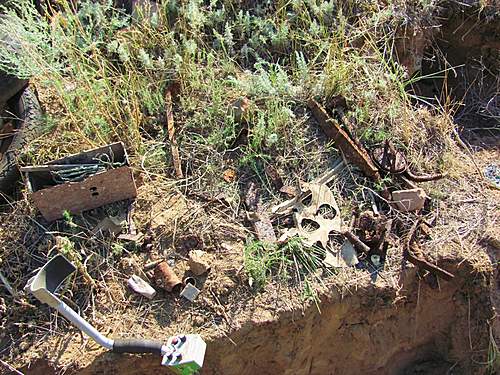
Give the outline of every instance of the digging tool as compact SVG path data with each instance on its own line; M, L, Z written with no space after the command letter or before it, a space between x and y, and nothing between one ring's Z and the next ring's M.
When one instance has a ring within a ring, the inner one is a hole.
M66 278L76 270L75 266L62 255L57 255L45 264L34 277L29 280L26 286L26 290L31 293L39 300L54 308L74 325L89 336L97 343L107 349L117 353L151 353L158 354L163 356L161 364L170 367L176 374L187 375L195 374L202 367L206 348L206 344L199 335L194 334L173 336L167 339L165 343L161 341L138 339L111 339L103 335L95 328L57 297L54 293Z

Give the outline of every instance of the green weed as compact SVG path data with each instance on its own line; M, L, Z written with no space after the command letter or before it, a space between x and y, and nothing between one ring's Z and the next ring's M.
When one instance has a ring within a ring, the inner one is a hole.
M245 248L244 253L244 259L245 269L252 281L256 289L261 289L270 279L274 277L281 282L294 282L300 284L306 280L306 277L311 276L315 277L315 271L322 266L322 260L324 257L324 250L316 247L305 247L300 238L292 238L285 243L277 245L255 241L249 242Z

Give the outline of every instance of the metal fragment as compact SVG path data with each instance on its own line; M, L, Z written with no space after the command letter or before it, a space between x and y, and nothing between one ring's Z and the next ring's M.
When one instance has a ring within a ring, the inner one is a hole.
M407 168L407 161L404 154L402 152L395 149L391 142L387 140L383 147L379 147L372 150L371 155L372 159L377 167L384 171L388 173L395 174L399 174L404 172Z
M290 213L293 207L299 202L307 198L311 195L311 190L307 188L301 193L294 198L281 203L273 207L271 211L273 215L282 215ZM332 181L335 176L342 171L346 164L341 160L336 163L334 167L326 172L322 175L312 181L309 185L318 185L327 184Z
M16 296L16 293L11 285L5 276L4 276L2 272L0 272L0 280L1 282L7 290L12 296Z
M357 257L356 251L354 247L348 240L344 240L344 241L341 247L341 254L342 258L347 265L350 266L354 266L359 263L359 261Z
M193 302L200 293L200 290L190 283L188 283L181 292L180 295L185 298L191 302Z
M368 253L370 251L370 247L363 243L360 239L358 239L360 238L350 231L344 231L342 234L350 241L357 250L364 253Z
M427 174L423 175L416 175L411 172L411 171L407 170L404 175L410 180L416 182L425 182L438 180L444 178L446 175L446 173Z
M377 168L373 163L368 154L363 148L359 147L337 123L334 119L330 118L325 109L321 107L319 103L313 99L309 99L308 105L323 131L328 137L335 141L336 146L341 150L347 160L359 167L366 175L376 180L381 179Z
M175 136L175 130L173 113L172 98L172 93L170 89L166 91L165 97L166 113L167 121L168 139L169 139L172 157L176 177L180 179L183 178L183 174L181 166L180 157L176 139Z
M273 185L276 190L280 190L283 186L283 180L278 171L272 165L268 164L265 168L265 172L267 176L271 181Z
M405 256L407 260L419 268L426 270L447 281L453 280L454 276L453 274L433 264L422 258L416 256L413 251L418 249L414 243L410 246L413 250L407 249Z
M252 222L253 227L256 235L259 240L266 242L273 243L277 241L277 238L273 226L269 217L266 213L262 212L255 212L253 213L249 213L249 217Z
M156 265L154 272L154 277L156 285L161 288L169 292L177 292L180 290L182 283L180 279L170 267L166 261L162 261L162 262Z
M307 189L312 194L311 203L306 205L304 199L297 200L293 208L294 213L293 216L296 227L286 232L280 239L297 235L301 237L306 245L311 246L315 245L319 242L326 250L330 232L335 231L340 233L342 222L340 216L340 210L336 202L334 195L328 186L324 184L306 184ZM312 227L307 226L312 223Z

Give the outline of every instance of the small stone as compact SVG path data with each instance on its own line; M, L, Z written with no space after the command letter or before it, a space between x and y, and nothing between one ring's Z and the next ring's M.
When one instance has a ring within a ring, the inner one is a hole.
M194 274L198 276L203 274L210 270L210 263L211 257L205 252L201 250L192 250L189 254L189 258L188 262L190 269Z
M424 205L426 197L426 194L424 190L420 188L415 189L392 191L392 199L394 203L395 203L399 210L407 212L410 211L416 211L422 209Z
M138 276L136 275L132 275L128 280L127 284L133 291L144 296L145 297L149 299L152 299L156 294L156 292L153 287L152 287L145 281Z

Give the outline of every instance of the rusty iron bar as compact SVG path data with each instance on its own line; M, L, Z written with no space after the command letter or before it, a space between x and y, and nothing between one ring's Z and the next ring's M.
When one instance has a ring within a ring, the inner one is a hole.
M165 98L166 111L167 123L168 136L170 145L175 173L177 178L181 179L183 178L183 174L181 166L180 157L176 139L175 136L175 130L173 113L172 94L170 89L166 91Z
M368 253L370 251L370 247L368 246L360 240L360 238L350 231L345 231L341 233L352 243L352 244L357 250L364 253Z
M362 148L360 148L338 124L335 120L331 118L323 107L314 99L309 99L308 105L323 131L330 138L335 141L335 144L344 155L347 160L357 166L368 176L376 180L381 179L377 168L373 163L367 152Z
M411 172L411 171L407 170L404 175L410 180L416 182L425 182L438 180L443 178L447 175L445 173L441 173L422 175L416 175Z
M426 270L447 281L453 280L454 275L447 271L431 263L426 260L416 256L410 249L406 253L406 259L419 268ZM412 250L416 248L416 244L412 244L411 246Z
M431 263L426 260L419 257L414 254L413 250L418 250L418 245L414 242L417 229L420 225L422 220L420 217L412 226L406 237L403 252L404 257L410 262L419 268L426 270L438 276L447 281L453 280L454 275L447 271Z

